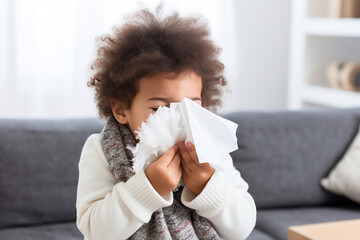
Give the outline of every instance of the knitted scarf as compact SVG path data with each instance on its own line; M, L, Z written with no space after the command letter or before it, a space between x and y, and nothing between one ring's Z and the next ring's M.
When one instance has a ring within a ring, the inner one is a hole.
M142 225L129 239L152 239L156 240L165 239L213 239L211 240L220 239L209 220L198 215L195 210L188 208L182 204L181 199L182 186L179 190L173 193L173 205L159 209L153 213L149 222ZM101 143L106 157L113 175L117 182L126 182L129 178L135 174L132 168L132 162L133 154L126 146L135 146L137 142L127 125L118 123L114 117L110 117L101 132Z

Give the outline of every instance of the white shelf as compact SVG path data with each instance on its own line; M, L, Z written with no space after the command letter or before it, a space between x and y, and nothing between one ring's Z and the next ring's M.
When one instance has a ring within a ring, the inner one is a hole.
M347 108L350 107L359 107L360 103L360 92L354 92L336 89L328 87L317 86L311 85L304 85L303 97L304 101L315 103L322 105L333 107Z
M312 36L328 36L349 37L360 37L360 19L356 18L350 19L352 18L310 18L305 21L305 34Z
M328 84L326 71L329 63L335 61L360 61L360 18L328 18L328 0L292 0L290 39L289 68L288 101L287 105L289 109L302 109L312 105L318 105L339 108L360 107L360 93L343 90L334 89L326 86Z

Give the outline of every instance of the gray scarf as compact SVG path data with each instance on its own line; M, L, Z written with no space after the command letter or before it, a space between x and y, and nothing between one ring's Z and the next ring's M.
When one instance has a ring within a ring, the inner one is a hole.
M152 239L156 240L165 239L209 239L213 240L220 239L209 220L198 215L195 210L188 208L181 203L181 197L182 187L174 193L174 200L172 205L158 210L153 213L149 222L142 225L129 239ZM132 168L132 160L133 156L131 151L126 146L134 147L137 142L127 125L118 123L114 117L110 117L101 132L101 143L106 157L113 175L117 182L126 182L129 178L135 174Z

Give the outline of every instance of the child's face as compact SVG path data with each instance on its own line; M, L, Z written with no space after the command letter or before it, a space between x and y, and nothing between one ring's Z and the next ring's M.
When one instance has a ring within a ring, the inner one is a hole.
M190 98L200 105L202 104L201 99L202 82L201 77L191 70L180 74L178 77L170 79L165 76L167 75L157 75L149 77L145 77L139 80L139 91L133 100L130 108L125 110L125 104L113 99L112 108L113 114L119 123L127 124L136 138L136 134L135 132L141 125L141 123L147 119L150 113L154 113L159 106L170 106L170 102L179 102L185 97Z

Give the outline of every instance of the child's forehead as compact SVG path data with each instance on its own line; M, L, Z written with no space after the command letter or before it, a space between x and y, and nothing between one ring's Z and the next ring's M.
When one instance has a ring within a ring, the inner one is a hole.
M156 101L171 102L176 101L180 98L184 97L195 98L200 101L202 84L200 75L189 73L191 74L180 74L176 77L172 77L170 78L166 75L155 75L142 78L139 82L139 92L144 100L146 97L146 101Z
M191 70L187 70L179 73L169 72L171 73L163 73L147 75L141 78L139 82L139 83L144 85L149 84L147 85L158 84L169 84L173 83L177 81L182 81L187 80L191 82L192 81L201 81L201 76Z

